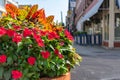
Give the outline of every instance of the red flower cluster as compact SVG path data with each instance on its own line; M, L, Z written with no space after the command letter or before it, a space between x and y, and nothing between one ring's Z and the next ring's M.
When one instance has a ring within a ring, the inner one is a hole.
M2 36L6 34L6 29L2 27L0 27L0 36Z
M57 34L56 32L49 32L48 37L49 40L52 40L56 38L60 38Z
M47 33L47 31L45 31L39 30L39 32L41 36L45 36Z
M12 78L16 80L22 77L22 73L20 71L16 70L12 70Z
M13 30L9 29L8 31L7 29L7 34L9 37L13 37L15 33L16 34L17 33Z
M42 51L41 53L43 58L45 59L49 58L50 54L48 51Z
M36 60L34 57L29 57L28 60L27 60L30 65L34 65Z
M57 50L59 49L55 49L54 52L61 60L63 57L63 55Z
M19 42L22 40L22 35L20 34L16 34L18 33L14 34L13 41L14 42L18 43Z
M5 63L7 59L6 55L2 54L4 55L0 55L0 63Z
M23 36L26 37L32 35L32 31L30 29L26 28L25 28L23 32Z
M70 35L70 31L69 33L67 29L64 31L66 37L70 40L73 40L73 38L71 34Z
M34 33L33 36L36 41L40 47L44 47L45 46L42 40L39 35L38 35Z

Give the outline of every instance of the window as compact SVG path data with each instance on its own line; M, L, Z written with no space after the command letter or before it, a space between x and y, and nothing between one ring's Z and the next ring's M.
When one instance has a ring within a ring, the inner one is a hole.
M120 40L120 13L115 13L115 40Z
M0 0L0 6L4 6L5 3L4 0Z

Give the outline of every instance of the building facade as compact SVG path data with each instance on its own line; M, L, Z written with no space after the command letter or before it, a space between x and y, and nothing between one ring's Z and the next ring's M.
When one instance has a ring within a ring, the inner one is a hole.
M5 4L9 4L7 3L12 4L13 4L17 6L18 6L18 3L13 0L0 0L0 16L1 16L3 12L7 12L5 10Z
M75 17L74 19L75 15L75 12L76 0L69 0L68 3L68 10L66 18L66 26L71 33L73 32L74 28L74 23L75 19L74 21Z
M76 16L75 19L75 24L78 31L85 31L89 34L102 34L102 44L104 47L111 48L120 48L120 0L76 0L76 5L75 12Z

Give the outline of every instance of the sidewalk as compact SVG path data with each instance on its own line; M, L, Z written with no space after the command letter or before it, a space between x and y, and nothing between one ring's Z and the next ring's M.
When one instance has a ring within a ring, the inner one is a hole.
M92 57L99 56L120 56L120 49L107 49L100 46L81 46L75 43L73 45L76 49L77 53L81 55L82 56L94 56Z
M77 44L74 43L74 47L76 48L78 54L80 54L82 56L83 60L80 65L81 66L76 66L71 72L71 80L120 80L120 49L106 49L102 47L98 46L81 46Z

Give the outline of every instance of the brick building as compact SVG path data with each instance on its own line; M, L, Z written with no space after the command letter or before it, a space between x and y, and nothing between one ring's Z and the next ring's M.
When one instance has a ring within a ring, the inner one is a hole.
M102 44L104 47L113 48L120 48L120 0L76 0L76 4L75 13L76 14L75 21L76 29L79 31L85 31L89 34L102 34Z

